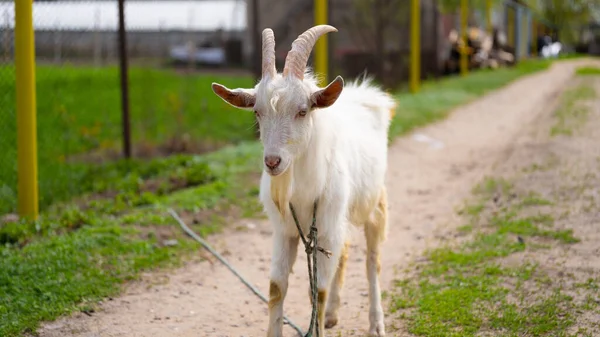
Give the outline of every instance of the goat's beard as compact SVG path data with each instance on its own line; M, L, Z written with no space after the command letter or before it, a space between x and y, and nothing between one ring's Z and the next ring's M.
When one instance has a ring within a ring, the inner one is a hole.
M270 185L271 195L272 199L279 211L284 219L289 209L288 205L291 199L293 188L293 165L290 165L283 173L275 177L271 176L271 181Z

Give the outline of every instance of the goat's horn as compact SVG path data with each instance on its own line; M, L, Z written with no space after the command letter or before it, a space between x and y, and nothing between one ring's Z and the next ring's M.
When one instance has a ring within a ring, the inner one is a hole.
M272 78L276 76L275 58L275 40L273 31L269 28L265 28L262 33L262 77L268 77Z
M292 48L287 55L283 72L283 76L293 76L303 80L304 74L309 56L318 38L323 35L330 32L338 32L336 28L329 25L318 25L307 30L298 37L292 44Z

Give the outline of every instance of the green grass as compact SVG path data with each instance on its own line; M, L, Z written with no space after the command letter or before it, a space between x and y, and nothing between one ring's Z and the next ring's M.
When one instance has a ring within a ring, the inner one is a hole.
M586 76L596 76L600 75L600 67L584 66L583 67L579 67L576 69L576 73L577 75Z
M596 90L586 81L584 81L573 88L571 88L562 94L561 99L561 103L559 107L554 113L556 120L555 125L551 128L550 133L552 136L563 135L569 136L573 134L573 130L585 124L586 120L591 108L585 103L597 97Z
M575 314L587 310L592 313L599 305L592 301L579 302L574 300L569 291L559 282L552 282L547 272L531 262L518 257L519 263L507 263L506 258L517 253L543 248L538 242L565 245L579 242L570 230L553 230L553 219L550 215L541 213L536 216L529 216L524 213L551 204L536 193L517 193L511 183L503 179L486 178L473 191L475 198L464 208L478 211L463 213L471 223L458 229L463 233L472 233L471 238L462 243L431 250L426 255L428 261L415 267L411 276L397 282L391 295L390 310L406 322L409 332L418 336L459 336L463 337L484 335L503 336L575 336L570 332L575 323ZM585 283L580 283L579 288L593 290L597 283L592 279ZM505 206L499 209L492 207L496 200L502 200Z
M227 147L217 152L201 156L176 156L139 163L115 163L97 172L91 188L95 192L68 203L52 205L38 221L25 221L0 225L0 336L17 336L26 331L34 331L40 321L53 319L61 315L84 308L93 308L99 299L117 294L123 282L135 278L140 271L162 266L177 265L180 258L198 247L186 237L166 211L166 207L175 207L197 234L206 235L219 230L224 224L225 216L236 212L251 217L258 212L254 174L260 169L260 148L257 143L247 143L234 147ZM176 239L177 246L164 246L164 241ZM192 212L199 216L185 218Z
M136 277L140 271L162 266L176 265L180 258L197 247L191 240L187 239L166 212L167 207L174 206L196 232L205 235L218 231L229 217L255 216L261 208L257 201L256 178L261 168L260 161L261 146L256 140L224 148L216 152L199 156L181 155L149 160L119 161L101 165L82 165L76 169L70 167L67 175L53 177L56 184L64 178L76 187L61 197L79 196L67 202L55 202L61 199L45 199L46 205L39 220L0 225L0 270L9 272L0 274L0 336L16 336L26 331L34 331L40 321L50 320L73 311L92 308L98 300L118 293L121 283ZM521 75L546 68L547 63L524 64L519 68L444 80L437 84L428 83L413 101L413 110L405 105L410 95L398 95L406 101L399 108L392 137L445 115L449 109L485 93L480 82L486 82L489 91ZM221 102L214 107L213 123L215 130L198 132L197 136L234 139L234 133L251 128L252 120L241 112L228 111ZM212 98L205 91L210 78L197 78L195 83L199 93L197 100ZM78 101L68 108L78 112L77 105L90 107L82 117L103 112L92 109L100 104L86 105L85 99L71 98ZM189 112L189 123L200 129L201 112ZM173 75L152 71L154 78L169 78ZM176 246L163 246L164 240L178 239ZM75 79L80 84L89 82L89 74ZM166 123L171 123L171 117L155 110ZM160 92L170 85L167 80L164 87L148 88ZM148 76L152 72L141 71L135 76ZM47 143L49 153L60 153ZM427 100L444 92L444 98ZM234 79L222 80L232 87ZM185 86L188 80L181 79L178 85ZM42 175L51 176L47 167ZM501 183L491 184L487 188L492 189ZM119 130L110 130L116 138ZM160 93L152 93L151 97L160 97ZM150 137L158 141L160 134ZM420 111L426 116L418 117ZM241 134L238 139L247 138Z
M88 191L85 179L89 175L90 165L69 162L68 157L96 150L119 149L121 137L121 120L119 78L118 69L114 67L102 68L38 66L36 75L40 206L44 208L56 201L61 201ZM253 85L249 77L197 75L187 77L171 71L140 68L130 69L130 101L133 144L140 149L166 144L174 138L178 138L181 143L188 136L191 144L198 148L213 149L229 143L237 143L253 139L253 115L225 105L211 90L210 83L214 81L225 82L232 87ZM0 72L3 76L0 82L0 122L3 126L0 132L0 214L14 210L16 203L16 129L14 68L2 67Z

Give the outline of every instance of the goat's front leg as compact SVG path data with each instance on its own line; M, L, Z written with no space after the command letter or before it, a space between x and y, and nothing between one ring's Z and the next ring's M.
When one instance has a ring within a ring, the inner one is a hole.
M326 310L326 306L329 294L328 293L333 276L336 271L343 245L343 240L326 236L319 235L318 240L318 246L333 253L329 258L321 252L317 251L317 316L319 332L319 336L325 337L325 329L326 323L325 318ZM309 288L309 295L312 304L312 295ZM316 329L312 332L316 335Z
M273 236L273 245L270 282L269 291L269 323L267 337L281 337L283 325L283 303L287 292L289 275L296 259L299 237L289 237L282 233L275 233Z

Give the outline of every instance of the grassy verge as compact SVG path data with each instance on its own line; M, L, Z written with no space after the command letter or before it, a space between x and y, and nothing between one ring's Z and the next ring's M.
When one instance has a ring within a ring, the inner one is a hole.
M119 162L87 169L74 181L85 194L69 203L55 203L47 208L39 221L11 223L0 226L0 270L9 272L0 273L0 336L15 336L25 331L34 331L40 321L50 320L76 310L90 310L99 299L116 294L122 282L134 278L143 270L176 264L180 257L197 246L182 237L181 231L165 212L166 207L175 205L194 230L205 235L216 231L231 217L253 216L259 208L256 202L256 177L260 170L260 145L254 141L201 156L176 156L148 161ZM548 63L525 63L516 68L482 74L476 73L464 78L455 78L427 84L415 98L407 94L398 95L402 103L394 123L392 138L404 133L413 128L445 116L449 109L485 93L506 83L520 75L547 68Z
M553 203L532 192L516 193L511 183L504 180L490 178L475 189L476 202L468 205L463 211L471 221L461 228L461 233L470 235L470 239L454 246L436 249L426 253L427 262L421 263L413 276L397 282L390 309L407 322L408 330L418 336L565 336L574 323L574 310L585 310L588 302L578 303L564 285L553 282L547 269L539 268L536 262L522 260L522 255L527 251L559 245L566 245L578 242L571 230L562 230L553 228L554 219L551 215L542 213L529 216L531 208L540 208ZM600 280L589 280L591 287L598 287Z
M581 241L569 227L593 224L598 210L593 198L587 196L598 187L594 182L596 163L585 163L579 156L586 158L587 147L579 138L540 155L538 150L524 148L523 157L535 163L518 162L524 169L507 178L488 178L473 189L473 196L460 211L467 223L458 229L455 242L427 252L424 258L405 270L406 277L398 281L389 295L391 310L404 324L410 333L421 336L594 336L600 331L600 324L596 318L600 312L600 300L597 296L600 282L597 271L575 266L591 257L577 256L573 247ZM554 118L559 123L569 123L579 119L577 111L584 102L594 98L587 83L582 82L565 93L562 104ZM563 151L561 157L556 157L553 151ZM536 156L543 158L542 163L537 163ZM540 145L534 149L548 148Z
M177 156L145 162L115 163L95 173L90 188L94 193L83 196L70 203L54 205L45 212L39 221L33 222L24 221L0 225L0 336L17 336L26 331L33 332L40 321L49 320L76 310L92 310L98 300L116 294L123 282L135 278L140 271L157 267L177 265L181 257L198 248L182 232L166 212L166 207L175 207L194 230L201 235L207 235L216 231L232 217L253 216L259 209L257 202L256 174L260 169L260 149L257 143L248 143L202 156Z
M120 147L121 135L121 120L119 79L117 67L95 68L68 66L39 66L36 73L40 206L44 207L90 191L85 189L85 179L91 166L88 159L77 157L92 152L111 153ZM194 150L213 150L224 145L253 139L253 116L222 104L221 100L211 92L210 83L214 81L224 82L233 87L252 85L251 77L198 75L184 76L173 71L134 67L130 71L130 102L133 143L137 152L159 152L168 153L186 148ZM14 210L16 205L16 138L15 87L14 76L5 76L0 83L0 122L5 126L0 128L0 214ZM14 74L13 67L1 67L0 74Z
M576 70L576 74L579 75L588 76L600 76L600 68L596 67L588 66L583 66L585 67L580 67Z

